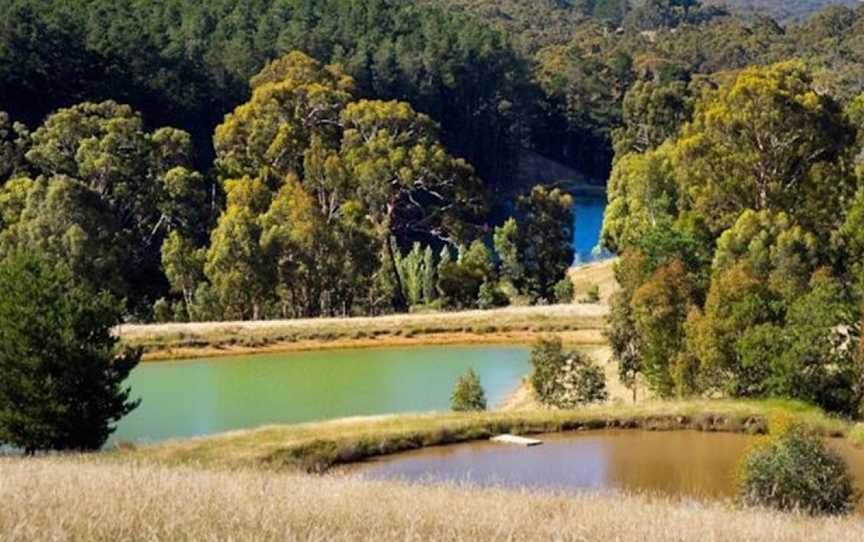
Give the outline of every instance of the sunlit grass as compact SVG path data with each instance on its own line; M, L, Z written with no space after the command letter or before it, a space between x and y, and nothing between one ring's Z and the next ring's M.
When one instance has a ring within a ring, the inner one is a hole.
M602 343L606 309L604 305L585 305L575 304L538 307L517 307L493 310L412 314L362 318L328 318L272 321L139 325L124 325L117 331L124 344L143 347L149 360L239 353L282 349L286 350L375 346L405 346L417 344L492 343L529 343L541 333L560 333L572 343L589 344Z
M90 456L61 458L0 459L0 539L25 541L70 540L94 542L126 540L258 540L344 540L409 541L442 540L479 542L496 540L699 541L823 541L840 542L864 540L864 523L857 517L821 519L757 510L741 510L726 504L635 495L570 495L498 489L479 489L452 485L426 486L242 469L199 469L148 464L102 462Z
M123 325L116 330L124 344L144 348L146 360L153 360L240 354L248 352L358 347L483 343L493 344L510 343L524 344L533 342L539 334L557 333L569 344L600 344L604 342L603 331L608 307L604 304L576 304L567 305L512 307L482 311L434 312L373 317L345 318L323 318L244 322L222 322L139 325ZM573 269L570 274L579 298L590 284L600 285L603 301L615 287L611 261Z

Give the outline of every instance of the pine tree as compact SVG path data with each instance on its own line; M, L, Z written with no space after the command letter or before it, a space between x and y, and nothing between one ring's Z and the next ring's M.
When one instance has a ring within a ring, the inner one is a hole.
M111 332L121 316L119 304L107 293L93 294L82 289L69 287L70 282L65 273L39 259L26 255L12 255L0 264L0 369L0 443L19 448L30 454L43 450L94 450L101 447L114 430L114 424L138 406L138 401L129 400L130 390L122 384L140 360L141 350L117 350L118 338Z

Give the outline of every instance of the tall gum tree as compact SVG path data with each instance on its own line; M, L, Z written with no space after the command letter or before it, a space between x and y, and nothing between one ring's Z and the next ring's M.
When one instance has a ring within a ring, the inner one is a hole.
M732 83L707 93L696 105L693 121L684 127L675 147L676 176L680 185L681 208L694 210L703 216L710 230L716 235L732 225L743 209L784 211L813 231L825 231L837 226L839 217L836 211L854 191L854 180L851 174L850 156L855 134L839 104L830 97L817 92L802 62L790 61L767 67L754 67L743 70Z
M325 267L335 250L352 260L368 259L377 249L358 254L359 247L378 244L387 254L379 260L395 282L393 309L407 309L396 261L397 242L407 242L419 235L438 237L455 243L469 237L467 224L485 212L482 186L468 163L450 155L440 142L436 123L404 102L352 99L353 81L336 65L326 66L301 53L294 52L269 64L252 82L252 99L227 116L214 135L218 168L225 178L244 175L262 182L270 192L275 205L283 206L284 198L314 206L315 236L292 235L287 229L306 227L298 221L279 224L290 215L275 208L267 215L268 246L277 252L276 260L285 263L280 272L286 281L288 268L299 273L298 263L306 260ZM342 277L318 294L306 289L303 313L316 313L325 305L343 304L343 313L348 300L356 296L341 293L351 283L338 272L329 278ZM334 262L335 269L350 269L364 273L357 284L367 283L365 267L350 261ZM326 303L311 300L309 296L324 296L332 299ZM281 193L287 183L299 183L288 193ZM320 256L310 260L312 252ZM290 291L287 284L278 285Z

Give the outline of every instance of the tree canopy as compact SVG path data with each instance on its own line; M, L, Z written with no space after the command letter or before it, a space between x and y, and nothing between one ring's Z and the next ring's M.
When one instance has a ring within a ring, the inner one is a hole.
M819 92L810 72L799 62L785 62L761 68L749 67L715 89L706 89L694 103L692 118L658 147L631 148L617 159L610 184L610 203L603 230L604 242L623 254L615 272L623 289L613 297L610 339L626 380L633 386L639 374L659 395L715 393L747 397L783 396L799 398L848 415L860 415L862 366L853 342L858 340L861 296L856 225L858 220L857 130L853 119L832 96Z

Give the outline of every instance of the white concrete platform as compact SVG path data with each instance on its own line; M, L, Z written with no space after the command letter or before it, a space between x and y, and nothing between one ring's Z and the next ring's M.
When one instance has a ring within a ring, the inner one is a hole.
M491 438L491 442L524 446L528 447L531 446L536 446L542 444L541 440L529 438L508 434L503 434Z

